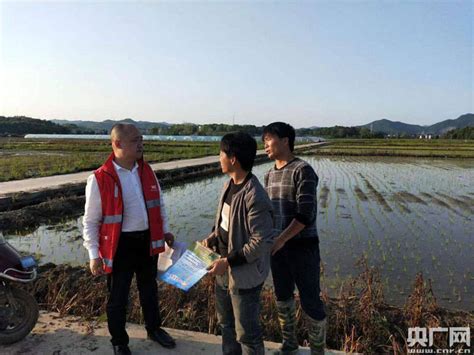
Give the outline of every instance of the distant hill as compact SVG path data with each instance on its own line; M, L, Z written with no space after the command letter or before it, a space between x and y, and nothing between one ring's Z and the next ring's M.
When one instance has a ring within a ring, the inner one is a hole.
M43 120L22 116L8 117L0 116L0 135L22 135L30 133L57 134L109 134L113 125L119 122L135 124L143 134L162 134L185 135L193 134L206 135L222 135L229 131L241 130L258 135L262 128L251 125L201 124L172 124L160 122L136 121L130 118L122 120L106 120L101 122L77 120L73 121L65 120ZM363 137L367 138L386 135L415 136L421 134L429 134L443 136L449 131L456 129L462 129L466 127L474 127L474 114L467 113L455 119L448 119L429 126L413 125L384 118L361 126L353 127L336 126L332 127L313 127L297 129L297 135L302 136L314 135L332 137Z
M81 128L93 131L94 133L101 134L108 134L114 124L122 122L123 123L128 123L136 125L141 131L141 132L146 134L150 132L152 128L159 127L167 127L171 125L165 122L158 122L136 121L130 118L127 118L122 120L107 120L99 122L91 121L86 121L78 120L74 121L64 120L52 120L52 122L62 125L73 124Z
M467 127L474 127L474 114L470 113L462 115L456 119L452 120L452 119L445 120L430 126L426 129L426 133L444 134L451 130L455 129L459 129Z
M71 129L57 124L50 121L21 116L17 116L11 117L0 116L0 136L13 135L22 135L30 133L55 134L64 134L71 133Z
M428 126L424 126L408 124L401 122L384 119L378 120L358 127L368 128L374 132L382 132L386 134L397 135L412 135L425 134L442 135L449 131L449 130L474 126L474 114L470 113L462 115L456 119L450 119Z
M374 132L382 132L386 134L396 135L397 134L404 134L411 135L420 133L423 129L423 126L417 125L408 124L401 122L395 121L391 121L387 119L383 119L375 121L368 124L359 127L367 128Z

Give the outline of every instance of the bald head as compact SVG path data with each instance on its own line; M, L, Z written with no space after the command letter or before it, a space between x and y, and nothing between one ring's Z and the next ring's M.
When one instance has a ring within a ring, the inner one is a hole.
M141 158L143 154L143 138L139 130L132 124L118 123L113 126L111 132L111 142L116 160L125 161L132 163Z
M118 123L113 126L110 133L112 142L113 141L118 140L122 140L134 134L139 134L139 130L132 124L122 123Z

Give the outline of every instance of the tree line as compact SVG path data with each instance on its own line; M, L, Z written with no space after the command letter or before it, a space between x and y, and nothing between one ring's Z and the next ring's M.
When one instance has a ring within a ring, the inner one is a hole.
M467 127L450 130L443 137L443 138L450 139L465 139L474 140L474 127L470 126Z
M254 125L239 125L217 124L208 124L198 125L190 123L185 123L183 124L175 124L167 126L158 126L151 129L151 134L162 135L191 135L214 136L221 136L231 132L242 131L254 136L262 135L263 130L263 126L259 127Z
M338 126L329 127L313 128L314 129L307 128L297 129L297 136L313 136L329 138L361 138L365 139L370 138L384 138L385 134L382 132L371 132L368 128L362 127L352 127Z
M0 135L22 135L31 133L44 134L102 134L107 133L102 130L99 132L91 128L81 127L74 124L59 125L50 121L21 116L10 117L0 116ZM253 136L261 136L263 132L264 126L246 125L212 124L205 124L199 125L191 123L184 123L182 124L158 125L148 130L145 134L160 135L190 135L213 136L221 136L231 132L243 131ZM296 129L296 136L310 136L328 138L359 138L363 139L378 138L385 138L387 134L380 132L373 132L369 129L365 127L356 127L335 126L331 127L307 128ZM455 129L446 133L442 138L453 139L474 139L474 127L467 127L460 129ZM405 138L410 138L410 135L401 134L396 137Z
M263 132L264 126L246 125L211 124L198 125L189 123L183 124L175 124L167 126L158 126L151 129L151 134L160 135L192 135L215 136L221 136L231 132L239 131L243 131L253 136L260 136ZM307 128L296 129L297 136L315 136L331 138L384 138L383 132L371 132L369 129L361 127L352 127L334 126L336 127L318 128L311 129Z
M0 116L0 134L3 135L11 134L12 135L21 135L31 133L58 134L64 134L71 133L70 128L62 126L46 120L35 119L27 117L21 116L10 117Z

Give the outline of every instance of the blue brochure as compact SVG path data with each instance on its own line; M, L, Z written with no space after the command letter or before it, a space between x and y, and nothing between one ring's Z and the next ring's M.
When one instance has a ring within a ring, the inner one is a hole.
M207 272L207 267L211 265L213 261L221 257L216 253L200 244L199 242L195 242L191 250L186 250L184 254L179 258L177 262L170 267L165 273L161 275L160 279L165 282L183 290L187 291L201 279Z

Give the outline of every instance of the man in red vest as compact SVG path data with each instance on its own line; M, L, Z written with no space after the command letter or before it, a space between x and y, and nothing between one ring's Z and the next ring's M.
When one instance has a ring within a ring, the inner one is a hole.
M135 273L142 310L149 338L167 348L174 348L176 344L172 337L161 327L161 320L159 312L156 279L158 253L164 251L164 242L171 246L174 240L173 234L168 231L166 215L160 185L152 169L143 159L143 136L133 124L115 124L111 131L111 140L113 152L104 164L88 178L86 189L86 199L84 219L84 245L88 251L90 259L90 268L93 275L106 274L109 293L107 308L108 327L111 335L114 354L131 354L128 335L125 329L126 319L126 311L131 281Z

